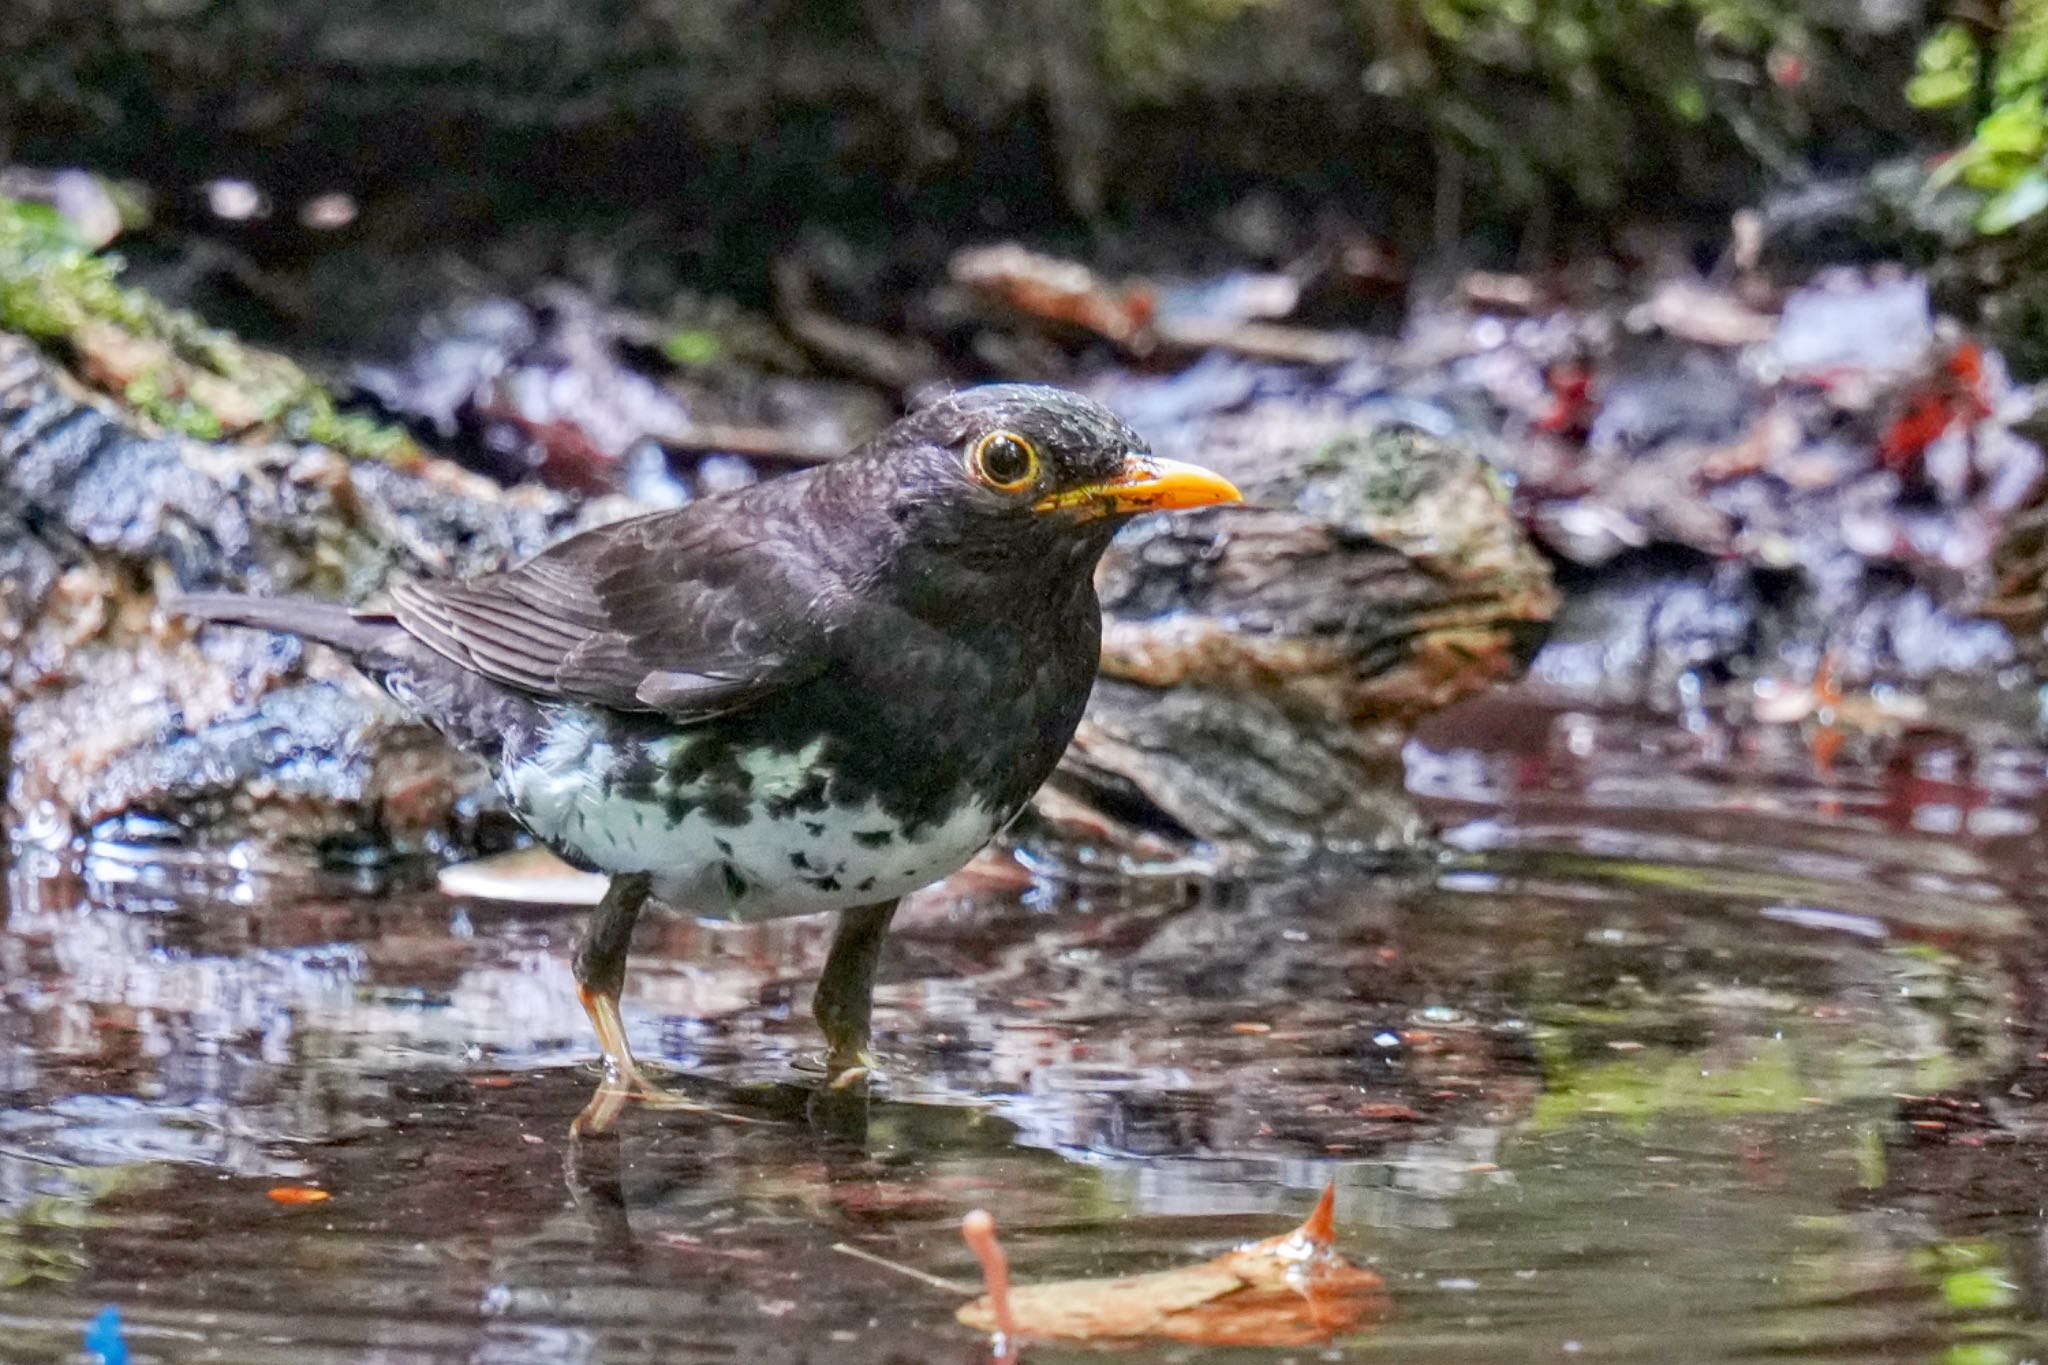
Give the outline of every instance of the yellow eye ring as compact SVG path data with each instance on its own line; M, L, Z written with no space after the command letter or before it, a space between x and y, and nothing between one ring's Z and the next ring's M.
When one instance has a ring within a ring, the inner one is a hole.
M996 430L979 437L970 447L966 461L968 471L975 480L996 491L1008 493L1020 491L1034 484L1040 472L1041 462L1037 449L1029 440L1011 431Z

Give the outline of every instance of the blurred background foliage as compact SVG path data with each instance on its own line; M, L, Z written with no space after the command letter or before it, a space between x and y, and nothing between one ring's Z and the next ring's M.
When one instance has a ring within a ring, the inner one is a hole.
M1962 111L1975 121L1965 144L1936 169L1936 183L1962 185L1977 193L1976 227L1985 233L2004 233L2048 211L2048 172L2042 160L2048 149L2048 116L2044 116L2044 91L2048 91L2048 0L2008 0L2000 9L1980 12L1973 21L1953 20L1941 25L1923 43L1908 93L1912 101L1923 108Z
M369 200L409 197L443 235L541 212L650 210L703 227L769 234L807 211L894 233L905 210L1001 230L1090 227L1206 214L1256 188L1349 208L1402 238L1432 246L1451 233L1514 249L1605 230L1624 212L1721 215L1787 178L1903 152L1932 125L1900 96L1931 18L1918 0L1284 0L856 0L803 4L790 0L525 0L484 9L454 0L231 0L17 0L0 32L0 154L22 164L87 164L110 173L183 181L259 173L278 195L340 187Z
M1525 271L1602 253L1629 257L1640 225L1686 233L1703 265L1727 249L1731 214L1759 209L1789 261L1904 259L1927 269L1944 305L1988 330L2025 374L2048 373L2047 299L2032 298L2048 208L2043 86L2048 83L2048 0L779 0L522 0L482 9L459 0L15 0L0 31L0 164L87 167L140 188L153 228L124 247L148 284L159 243L223 236L198 187L222 178L253 182L276 210L232 229L237 279L262 281L263 300L185 294L243 334L267 338L282 308L302 341L348 350L398 305L383 285L421 278L421 263L450 255L534 274L588 275L574 263L602 257L618 296L651 308L692 290L760 309L774 301L773 262L829 239L877 280L924 276L962 244L1010 236L1135 273L1298 258L1368 236L1401 257ZM361 210L345 232L306 228L293 209L340 192Z
M1846 25L1844 7L1802 5L1785 0L1648 0L1618 4L1594 0L1356 0L1332 6L1273 0L1111 0L1102 10L1101 51L1113 87L1124 97L1172 103L1203 87L1264 25L1297 22L1304 11L1323 10L1359 56L1357 85L1370 99L1420 114L1422 129L1440 161L1447 155L1487 201L1522 211L1566 206L1610 211L1629 201L1636 170L1656 167L1676 190L1694 179L1699 163L1662 154L1697 141L1748 154L1773 173L1792 169L1814 123L1803 109L1814 75L1813 52L1853 32L1856 47L1892 28L1892 20L1867 8Z

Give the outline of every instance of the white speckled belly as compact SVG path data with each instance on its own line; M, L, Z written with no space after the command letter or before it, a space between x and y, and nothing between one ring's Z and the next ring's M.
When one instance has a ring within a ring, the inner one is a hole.
M966 863L995 834L999 818L978 802L966 801L943 823L927 824L907 839L894 819L870 803L770 815L767 804L795 795L811 772L818 751L747 754L739 760L752 779L748 818L743 824L715 820L691 802L693 788L674 789L687 809L678 822L665 799L637 799L615 789L606 777L621 766L616 748L584 713L564 710L536 752L505 767L501 783L534 834L606 872L648 872L658 896L675 907L709 918L747 921L840 910L889 900L942 878ZM656 740L649 754L662 769L690 738L687 734Z

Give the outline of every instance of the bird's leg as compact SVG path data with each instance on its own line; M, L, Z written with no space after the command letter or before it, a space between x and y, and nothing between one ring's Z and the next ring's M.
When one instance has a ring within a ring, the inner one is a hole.
M644 874L621 874L613 876L574 955L573 968L582 1004L598 1036L608 1076L615 1078L637 1077L638 1070L630 1050L619 1009L627 954L638 915L650 893L650 879Z
M857 1069L864 1073L873 1067L867 1051L870 1035L872 989L882 945L898 902L894 901L842 911L813 1002L813 1014L828 1043L827 1076L837 1083Z
M637 1098L673 1108L700 1108L662 1090L646 1077L631 1053L620 1009L626 960L636 919L650 894L650 878L644 874L614 875L575 953L573 968L582 1004L596 1032L603 1056L605 1078L571 1128L578 1136L606 1133L628 1100Z

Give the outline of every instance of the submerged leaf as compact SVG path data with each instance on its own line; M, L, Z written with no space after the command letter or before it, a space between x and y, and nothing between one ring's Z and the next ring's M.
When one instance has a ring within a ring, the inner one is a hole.
M1381 1276L1345 1260L1334 1247L1334 1187L1330 1185L1307 1222L1292 1232L1241 1247L1202 1264L1129 1277L1066 1281L1009 1288L1007 1295L1011 1331L1024 1338L1102 1341L1141 1338L1163 1338L1207 1345L1288 1346L1316 1344L1377 1319L1386 1307ZM985 1331L1000 1330L995 1306L986 1295L958 1311L961 1323Z

